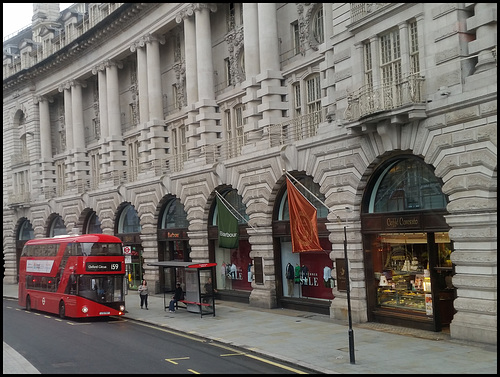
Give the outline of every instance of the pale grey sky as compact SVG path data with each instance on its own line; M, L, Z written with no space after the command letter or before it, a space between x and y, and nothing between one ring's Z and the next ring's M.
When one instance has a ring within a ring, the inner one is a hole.
M22 29L27 26L31 25L31 19L33 15L33 3L3 3L3 38ZM75 3L60 3L60 9L61 11L65 9Z

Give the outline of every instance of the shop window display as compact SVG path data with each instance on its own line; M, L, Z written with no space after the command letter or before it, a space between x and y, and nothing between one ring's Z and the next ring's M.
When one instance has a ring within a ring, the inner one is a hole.
M374 242L373 264L375 281L377 288L377 305L381 307L402 309L424 313L428 316L433 316L432 303L431 269L435 270L437 279L435 281L439 287L434 287L440 292L447 289L453 289L451 282L452 268L450 259L451 245L447 232L436 233L435 240L438 252L437 258L430 258L429 251L434 249L428 247L427 233L381 233L375 237ZM437 261L433 263L429 260Z

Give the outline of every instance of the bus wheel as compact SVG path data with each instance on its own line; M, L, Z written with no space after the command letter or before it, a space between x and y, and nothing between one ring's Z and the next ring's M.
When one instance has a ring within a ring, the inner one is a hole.
M31 309L31 302L29 294L26 298L26 309L27 311L31 311L32 307Z
M63 301L61 301L59 305L59 315L61 319L64 319L65 317L65 305Z

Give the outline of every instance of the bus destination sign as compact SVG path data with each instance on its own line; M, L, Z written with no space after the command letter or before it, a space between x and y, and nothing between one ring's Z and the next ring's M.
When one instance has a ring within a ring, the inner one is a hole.
M90 272L103 271L120 271L121 267L121 263L117 262L86 262L85 267L86 267L86 271Z

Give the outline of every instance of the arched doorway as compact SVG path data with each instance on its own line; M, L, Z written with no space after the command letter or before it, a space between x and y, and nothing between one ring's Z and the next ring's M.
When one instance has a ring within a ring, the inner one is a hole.
M299 183L296 187L317 210L317 224L319 240L323 250L298 253L292 253L287 189L285 180L277 196L276 204L274 209L273 232L275 243L276 284L278 303L280 307L288 308L325 314L329 314L330 302L334 299L333 290L334 284L331 274L333 263L329 256L332 247L329 238L329 233L326 228L328 209L321 203L325 200L324 195L320 193L320 186L313 181L311 177L299 173L293 174ZM294 273L292 279L287 278L286 270L289 263L292 267Z
M143 278L143 270L142 247L140 238L141 228L140 220L136 210L130 203L124 203L118 211L118 221L115 222L115 235L121 239L123 243L126 267L126 275L129 289L137 289Z
M218 294L221 299L248 303L252 286L252 276L251 272L252 264L252 260L250 254L251 249L246 230L249 217L246 212L246 207L236 189L234 189L228 187L219 187L217 195L221 195L220 203L226 206L227 211L236 218L238 225L238 238L237 247L233 248L224 248L219 245L218 234L219 215L220 209L217 200L214 200L209 217L210 218L208 231L210 243L210 261L217 262L216 281L216 287L218 290Z
M372 321L435 331L440 331L450 323L454 315L453 302L456 293L451 281L454 271L450 258L453 246L448 235L449 228L445 221L447 199L441 190L442 184L435 176L433 170L419 158L412 156L398 156L384 162L374 173L368 183L363 200L361 215L367 291L368 319Z
M158 227L158 261L178 261L187 262L191 261L190 254L191 250L187 233L188 231L189 222L183 205L178 198L172 197L168 197L160 212ZM185 275L178 271L174 274L171 268L164 268L160 267L160 289L162 292L175 290L175 275L184 288L186 282L182 281Z

